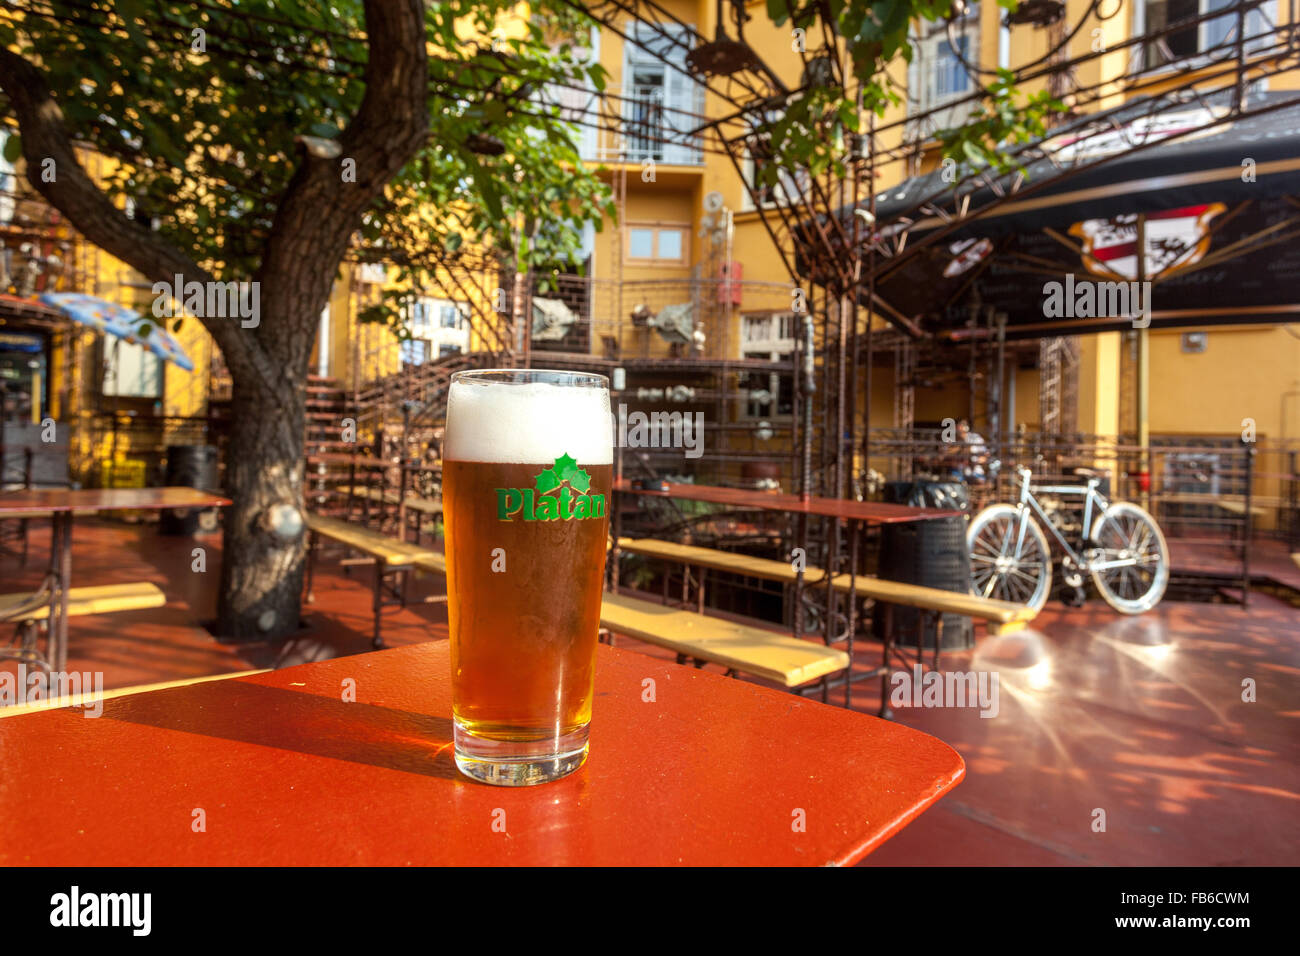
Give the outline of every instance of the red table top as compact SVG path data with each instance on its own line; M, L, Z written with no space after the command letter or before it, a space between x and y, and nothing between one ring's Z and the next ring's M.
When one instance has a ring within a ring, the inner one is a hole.
M0 865L605 864L850 864L870 852L961 780L965 764L952 748L932 737L898 724L624 650L599 646L591 756L579 771L555 783L521 789L489 787L460 776L451 757L448 643L439 641L104 701L100 718L67 708L1 718ZM356 703L340 699L347 678L355 680ZM204 812L206 832L192 831L197 809ZM646 678L654 679L654 702L644 701Z
M813 496L805 500L798 495L686 483L669 483L667 492L634 488L628 479L615 482L615 490L624 493L709 502L747 508L806 514L860 521L870 524L896 523L962 515L959 511L923 508L882 502L866 502Z
M52 511L149 510L224 507L230 504L230 500L215 494L188 487L159 487L155 488L88 489L44 489L9 491L0 491L0 514Z

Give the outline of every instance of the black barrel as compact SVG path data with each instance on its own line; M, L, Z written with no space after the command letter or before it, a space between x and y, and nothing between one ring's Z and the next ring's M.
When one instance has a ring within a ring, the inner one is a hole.
M965 593L970 589L970 562L966 542L966 521L963 515L883 525L877 574L882 579ZM893 605L894 638L897 644L915 647L919 636L923 635L923 648L934 649L936 628L932 614L916 608ZM943 614L943 650L971 648L974 643L972 620L960 614ZM873 611L873 633L883 637L884 607L878 602Z
M183 486L212 491L218 490L218 452L216 447L207 445L168 446L164 484L168 486ZM191 536L201 531L214 531L217 526L217 513L215 509L170 509L161 511L159 533L168 535Z

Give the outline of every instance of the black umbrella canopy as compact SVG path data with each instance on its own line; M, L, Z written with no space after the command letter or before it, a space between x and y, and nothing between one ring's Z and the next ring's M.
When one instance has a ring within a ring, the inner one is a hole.
M1300 269L1300 248L1289 239L1300 234L1300 211L1290 198L1300 194L1300 93L1286 91L1251 95L1248 115L1232 116L1226 95L1173 103L1149 97L1077 123L1040 144L1047 157L1030 163L1024 172L952 187L941 170L909 180L876 196L876 294L892 312L927 333L962 337L976 302L985 315L1002 313L1010 336L1039 336L1132 327L1134 322L1176 326L1298 319L1291 279ZM1143 288L1088 290L1088 283L1135 283L1140 276L1154 283L1145 301L1128 302L1123 315L1114 315L1118 293L1140 296ZM813 244L811 224L802 224L797 259L800 273L816 281L818 251ZM1146 241L1141 272L1136 253L1139 216ZM927 244L925 237L953 223L957 226ZM836 212L847 224L855 209L847 206ZM1111 299L1098 305L1095 294Z

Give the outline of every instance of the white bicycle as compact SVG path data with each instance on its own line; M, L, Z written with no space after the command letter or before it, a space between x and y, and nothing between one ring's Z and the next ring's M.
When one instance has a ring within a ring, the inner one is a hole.
M1083 497L1082 530L1091 532L1074 549L1031 490L1031 470L1021 467L1016 470L1021 484L1019 504L994 504L982 510L972 519L966 536L971 559L972 593L1041 609L1050 595L1052 578L1051 548L1042 527L1047 527L1063 552L1061 559L1063 581L1082 597L1084 575L1089 575L1101 596L1115 611L1137 615L1153 608L1163 597L1170 578L1167 542L1152 515L1128 501L1111 503L1097 490L1099 479L1091 476L1084 485L1044 486L1036 489L1039 493Z

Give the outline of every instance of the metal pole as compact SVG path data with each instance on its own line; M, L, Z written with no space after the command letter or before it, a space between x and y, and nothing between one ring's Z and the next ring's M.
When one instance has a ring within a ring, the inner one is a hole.
M1252 502L1253 464L1255 449L1253 442L1243 440L1243 448L1245 459L1245 477L1242 554L1242 607L1248 607L1250 591L1250 548L1252 532L1252 516L1251 512Z
M1150 373L1149 328L1137 328L1136 399L1137 433L1139 449L1139 484L1143 509L1150 510L1150 480L1149 379ZM1145 241L1145 214L1139 214L1137 218L1136 249L1136 278L1139 283L1146 282ZM1147 302L1149 312L1151 303Z

